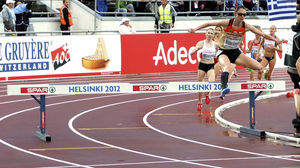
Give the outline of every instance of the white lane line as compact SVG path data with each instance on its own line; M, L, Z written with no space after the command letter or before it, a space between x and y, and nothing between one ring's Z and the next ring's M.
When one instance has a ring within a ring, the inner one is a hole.
M70 101L61 103L56 103L49 105L47 105L47 107L49 106L63 104L70 102L76 102L76 100L74 100ZM17 113L13 113L9 115L2 117L0 121L2 121L4 119L14 115L19 114L18 111ZM15 149L22 150L20 149L19 148L7 143L1 139L1 143L8 145L10 145L10 147L15 147ZM34 107L36 108L32 108L29 110L40 108L38 107ZM29 111L28 109L24 111L23 109L23 112L28 111ZM32 153L34 155L35 153L27 151L27 152ZM26 150L21 149L24 151L22 152L26 152ZM190 94L192 93L187 93ZM184 94L179 94L182 95ZM77 100L80 101L82 100ZM169 96L171 96L170 94Z
M0 143L1 143L9 147L22 152L36 156L50 160L67 164L83 167L89 167L87 166L86 166L78 164L65 161L49 157L32 152L18 147L8 143L1 139L0 138ZM77 102L90 100L95 99L101 99L110 96L103 96L99 97L96 97L80 99L73 100L56 103L46 105L46 107L54 106L59 105L70 103L72 103ZM41 108L38 106L36 107L34 107L26 109L9 114L0 118L0 122L10 117L26 112L37 109ZM121 94L119 95L112 95L115 96L125 96L129 94Z
M202 142L185 138L168 133L158 129L153 126L147 121L149 116L154 113L165 108L167 108L173 106L191 102L196 100L198 99L191 99L193 100L182 101L184 102L179 102L163 106L160 107L151 111L144 116L143 119L144 124L155 131L156 131L167 136L168 136L185 141L193 143L211 147L225 150L248 154L260 156L271 158L286 160L298 162L300 162L300 160L295 159L283 158L265 154L253 152L242 150L231 148L215 145ZM230 94L232 95L228 95L228 96L232 96L236 94Z
M123 104L130 103L147 100L160 98L172 96L180 96L188 94L191 94L189 93L184 93L180 94L168 95L162 96L150 97L146 98L136 99L120 102L102 106L87 110L76 115L70 119L68 125L71 130L76 134L90 141L100 144L104 145L121 150L142 155L156 158L173 161L183 163L189 164L202 166L207 167L215 168L219 168L220 167L210 165L197 163L181 160L167 157L151 154L133 150L121 147L107 143L100 141L97 140L84 135L79 132L73 127L73 123L75 120L83 115L93 111L101 109L119 105Z
M97 167L101 167L118 166L137 165L141 165L156 164L174 163L176 163L177 162L171 161L150 161L148 162L138 162L120 163L102 164L97 164L89 165L87 166ZM238 158L228 158L206 159L202 159L184 160L186 161L199 162L216 161L226 161L243 160L260 159L265 159L268 157L240 157ZM52 166L50 167L37 167L40 168L73 168L76 166ZM282 155L279 157L292 157L289 155ZM299 157L299 155L296 156Z
M91 167L70 162L58 159L57 159L43 155L32 152L18 147L8 143L5 141L1 139L0 138L0 143L9 147L16 150L32 155L49 160L62 163L75 166L80 167L91 168ZM15 115L20 114L24 112L29 111L34 109L38 109L40 107L34 107L32 108L31 108L20 111L13 113L12 113L1 118L0 117L0 122L7 118L8 118Z
M39 154L23 149L8 143L5 141L1 139L0 138L0 143L16 150L32 155L39 157L57 162L58 162L81 167L85 167L89 168L89 166L81 165L76 163L68 162L63 160L57 159ZM59 105L76 102L85 101L93 99L100 99L105 97L103 95L102 97L98 97L79 99L73 100L56 103L46 105L46 107L54 106ZM10 117L26 112L41 108L38 106L36 107L34 107L26 109L9 114L0 118L0 122ZM176 94L159 96L144 98L138 100L141 100L154 99L164 97L175 96L192 94L190 93L183 93L179 94ZM129 94L122 94L118 95L114 95L116 96L120 96L127 95ZM106 106L110 106L112 105L108 105ZM122 104L124 103L119 103ZM216 168L218 167L213 167ZM131 93L130 95L132 95ZM136 99L135 101L137 101Z

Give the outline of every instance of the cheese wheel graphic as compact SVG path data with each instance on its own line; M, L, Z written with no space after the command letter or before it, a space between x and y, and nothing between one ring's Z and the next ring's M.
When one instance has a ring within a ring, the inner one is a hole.
M91 69L96 69L105 67L109 60L107 54L106 48L105 45L104 40L101 36L98 40L97 46L96 49L95 54L93 55L86 56L82 58L82 65L84 68Z

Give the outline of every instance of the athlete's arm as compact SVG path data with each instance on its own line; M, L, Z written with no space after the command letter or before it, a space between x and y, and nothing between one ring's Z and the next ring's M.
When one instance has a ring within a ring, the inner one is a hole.
M229 21L228 20L226 21L212 22L208 22L201 25L195 28L190 28L189 31L190 33L194 33L198 30L200 30L207 27L212 26L221 26L226 27L228 25Z
M251 40L249 44L248 51L247 49L246 53L251 53L253 44L253 40Z
M203 48L203 41L200 41L200 43L199 41L191 52L190 55L191 53L191 55L195 53L199 50Z
M264 44L264 38L263 38L260 43L259 46L257 53L260 54L260 51L262 47Z
M277 47L274 47L276 51L282 52L282 45L280 44L278 44ZM277 39L279 40L278 37Z
M246 27L246 31L250 30L250 31L263 37L270 40L274 41L278 44L282 43L282 40L277 39L269 35L264 33L265 32L260 31L253 26L249 24L246 24L245 27Z

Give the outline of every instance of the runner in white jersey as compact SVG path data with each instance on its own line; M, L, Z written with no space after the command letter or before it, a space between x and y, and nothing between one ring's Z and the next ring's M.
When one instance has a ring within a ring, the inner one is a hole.
M198 68L198 81L203 83L206 73L208 77L208 81L211 82L215 81L214 63L214 59L216 55L217 48L217 44L212 40L214 36L214 30L210 28L206 32L206 40L201 41L197 43L196 47L192 50L191 54L195 53L199 50L201 50L201 55L202 55ZM202 101L203 93L199 91L198 96L198 100L197 109L200 113L202 110ZM206 95L206 101L205 99L206 104L210 104L210 96L211 92L207 93L205 93Z

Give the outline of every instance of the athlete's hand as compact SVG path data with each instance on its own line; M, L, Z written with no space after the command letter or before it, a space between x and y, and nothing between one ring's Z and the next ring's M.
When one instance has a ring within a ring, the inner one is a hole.
M284 40L282 39L283 40L278 39L275 41L278 45L279 44L283 43Z
M195 29L191 28L189 30L190 33L195 33L197 31Z

